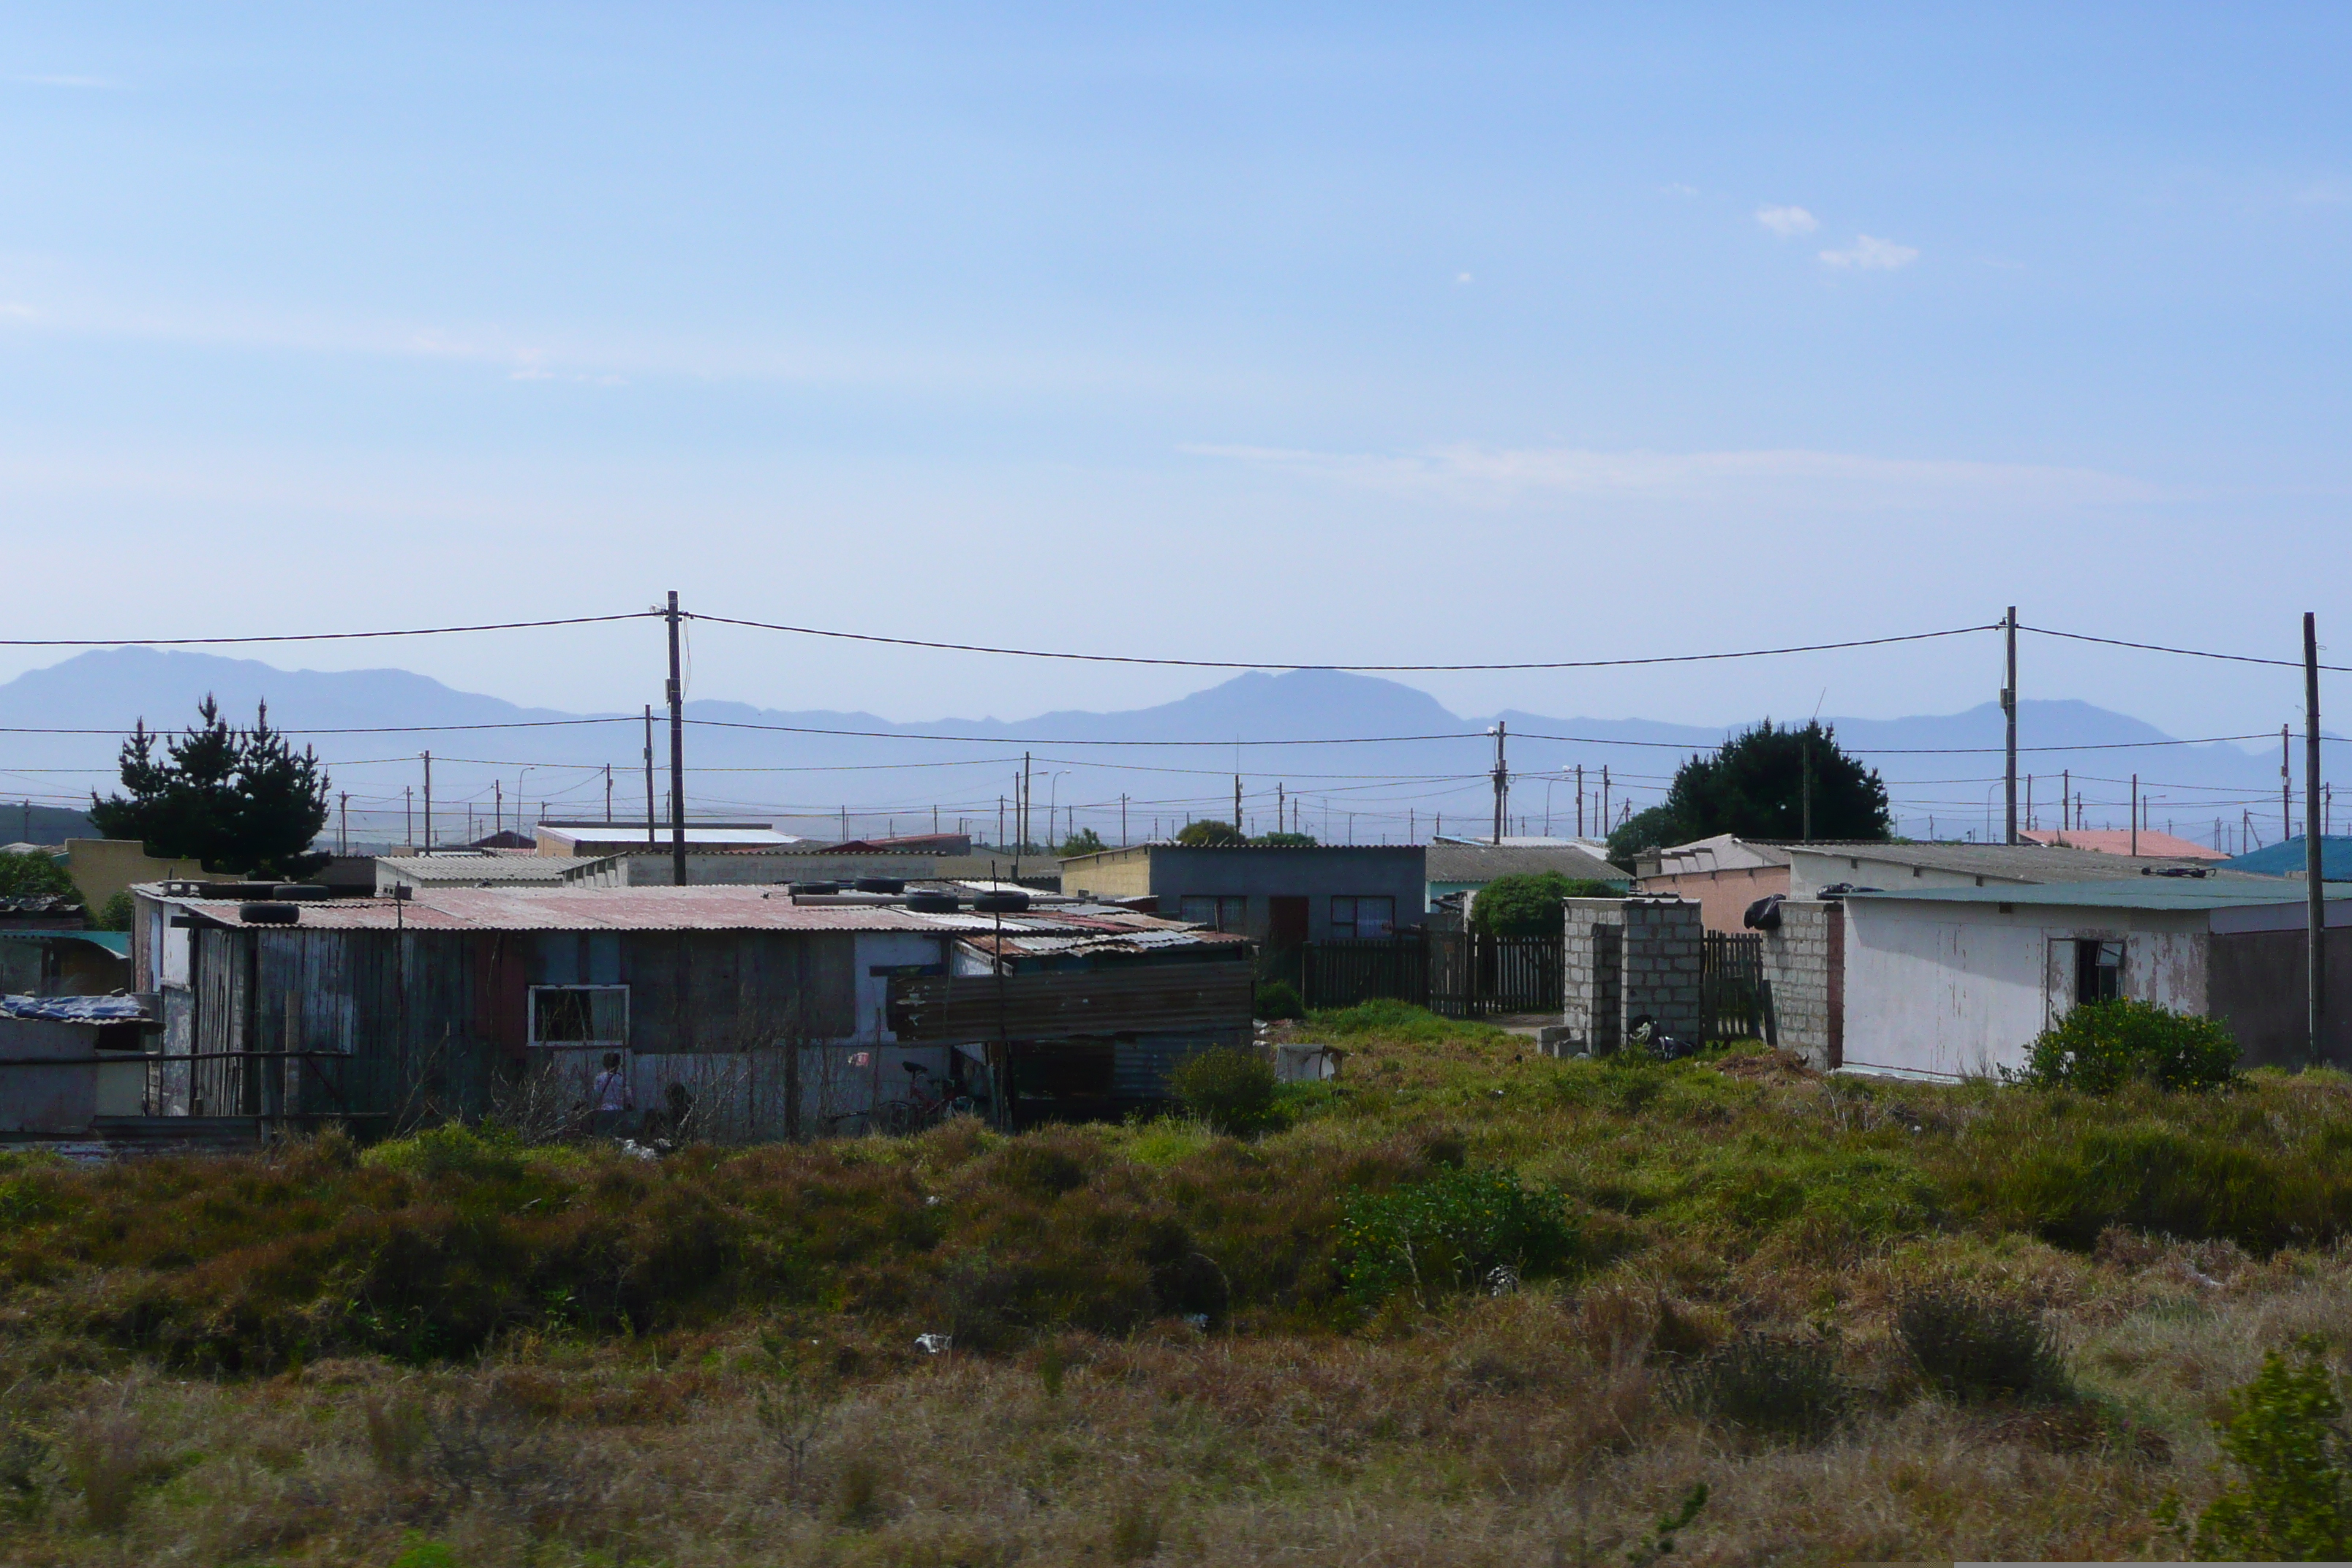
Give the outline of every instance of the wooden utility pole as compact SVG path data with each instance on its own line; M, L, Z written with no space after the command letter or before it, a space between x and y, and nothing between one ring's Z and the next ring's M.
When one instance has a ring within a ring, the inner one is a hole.
M668 591L666 614L669 668L667 689L670 718L670 811L674 886L683 887L687 884L686 842L686 799L683 788L683 688L680 652L680 616L676 591Z
M2137 776L2135 773L2131 777L2130 787L2131 794L2129 805L2130 815L2129 853L2134 856L2138 855L2139 802Z
M612 766L608 763L604 765L604 775L605 804L605 820L608 825L614 821L614 790Z
M1585 822L1585 787L1583 764L1575 764L1577 835L1580 839L1586 837Z
M1237 833L1244 831L1243 810L1243 784L1241 775L1236 773L1234 779L1234 810L1233 824Z
M2307 942L2306 945L2308 1059L2315 1064L2324 1060L2326 916L2323 848L2324 837L2318 661L2315 614L2306 612L2303 619L2305 698L2306 845L2305 857Z
M349 792L341 792L339 798L339 854L349 855L348 829L348 810Z
M2292 838L2291 763L2290 727L2283 723L2281 735L2282 748L2281 775L2282 803L2282 844Z
M1032 802L1034 788L1031 754L1024 751L1022 774L1019 823L1020 848L1025 849L1030 840Z
M431 853L433 831L432 790L432 769L430 751L423 752L423 817L424 837L420 851L427 856Z
M404 837L413 854L415 845L413 786L404 785Z
M1811 731L1809 726L1801 751L1801 841L1811 843L1812 838L1811 786L1810 749Z
M1494 795L1493 843L1499 847L1506 830L1508 773L1506 760L1507 726L1499 721L1493 731L1495 738L1495 763L1492 774Z
M655 758L653 738L653 717L650 703L644 707L644 742L643 761L646 786L646 845L649 849L655 847L656 827L656 801L655 777Z
M1604 763L1601 769L1601 814L1600 825L1600 835L1604 840L1609 835L1609 823L1611 780L1609 765Z
M2014 845L2019 842L2018 828L2017 759L2018 755L2017 720L2017 614L2014 605L2008 607L2004 619L2006 654L2005 682L2001 694L2001 704L2005 717L2005 769L2006 831L2005 843Z

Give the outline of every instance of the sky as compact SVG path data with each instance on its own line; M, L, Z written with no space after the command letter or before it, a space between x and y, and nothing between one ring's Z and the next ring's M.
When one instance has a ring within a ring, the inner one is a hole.
M1268 663L1447 664L1623 658L1882 637L1995 621L2293 658L2302 611L2343 614L2352 201L2352 11L2325 6L972 6L614 5L173 7L11 6L0 61L0 468L17 638L232 635L503 621L640 610L671 588L705 614L956 642ZM1885 716L1972 708L2000 685L1999 639L1985 636L1704 667L1406 676L1453 707L1721 723L1814 710ZM1211 683L1203 670L919 652L703 625L692 631L694 695L916 719L1148 705ZM253 650L311 668L398 665L520 702L612 710L661 696L658 628L636 625ZM2086 699L2190 736L2259 731L2301 713L2296 675L2025 637L2025 694ZM62 656L0 648L0 679Z

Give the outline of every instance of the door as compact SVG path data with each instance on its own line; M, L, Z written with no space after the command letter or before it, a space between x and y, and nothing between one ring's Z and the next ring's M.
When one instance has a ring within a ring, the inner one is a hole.
M1304 944L1309 936L1309 900L1303 896L1275 896L1268 899L1268 947L1276 951L1293 949Z

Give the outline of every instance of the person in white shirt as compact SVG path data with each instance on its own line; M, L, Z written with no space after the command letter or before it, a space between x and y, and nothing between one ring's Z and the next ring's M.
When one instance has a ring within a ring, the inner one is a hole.
M607 1052L603 1058L603 1069L593 1080L594 1130L599 1136L615 1136L625 1115L634 1109L634 1091L622 1068L622 1056L617 1052Z

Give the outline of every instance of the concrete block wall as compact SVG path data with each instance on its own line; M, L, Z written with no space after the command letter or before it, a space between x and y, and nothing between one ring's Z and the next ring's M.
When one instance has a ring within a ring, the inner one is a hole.
M1701 906L1696 900L1636 899L1624 900L1625 936L1622 991L1624 1026L1643 1016L1654 1020L1656 1031L1683 1039L1696 1040L1703 1032L1701 999L1703 957Z
M1843 910L1839 901L1788 900L1780 905L1780 926L1763 933L1763 974L1771 990L1780 1046L1801 1055L1814 1068L1827 1070L1843 1065Z
M1697 1038L1701 1029L1702 927L1700 907L1695 900L1573 899L1565 900L1565 972L1562 1050L1607 1054L1622 1044L1630 1019L1650 1017L1659 1031L1683 1038Z

